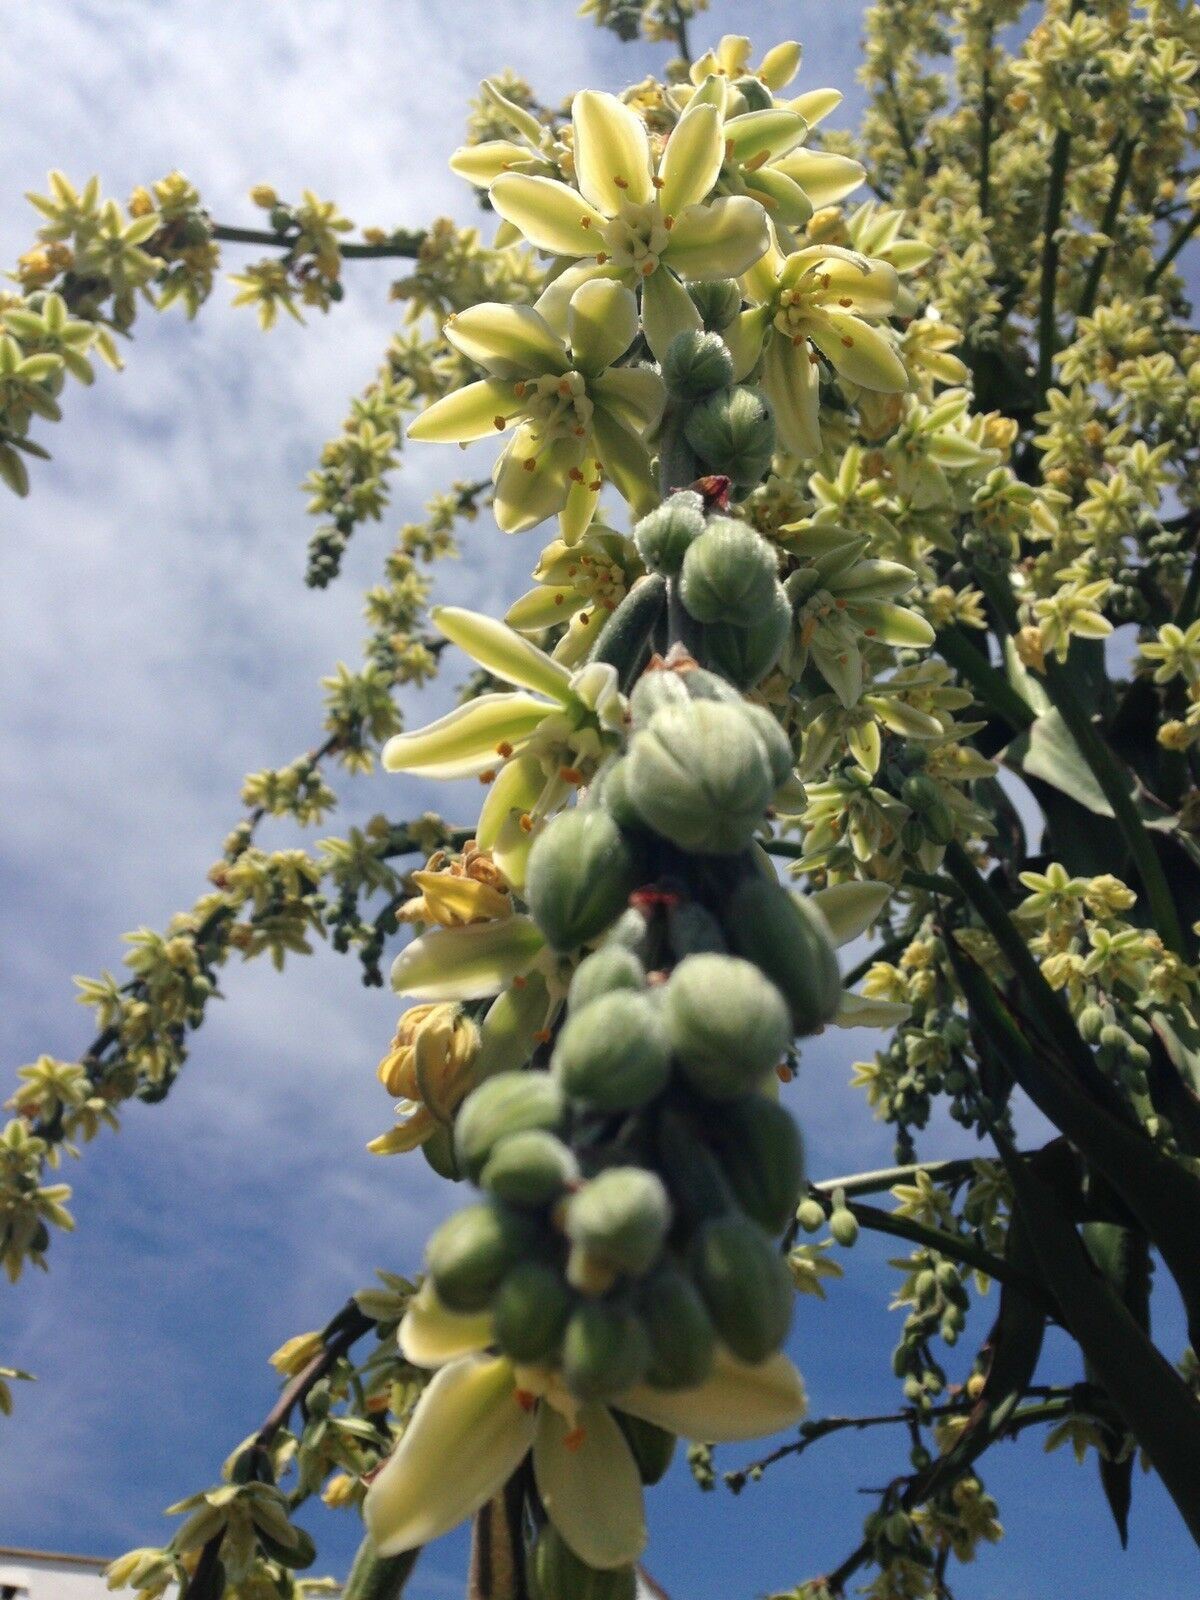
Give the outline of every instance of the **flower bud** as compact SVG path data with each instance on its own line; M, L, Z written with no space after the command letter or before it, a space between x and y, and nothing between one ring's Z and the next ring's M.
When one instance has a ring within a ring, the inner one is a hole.
M829 1220L830 1232L835 1242L846 1248L852 1247L856 1241L859 1233L859 1224L851 1211L843 1206L832 1211Z
M448 1218L432 1235L426 1249L427 1266L439 1299L450 1311L471 1312L486 1309L505 1275L533 1247L537 1236L531 1223L517 1213L487 1202L469 1206Z
M703 854L734 854L744 848L755 834L776 787L760 736L741 706L697 700L686 706L668 706L655 713L646 727L634 736L628 758L626 790L629 800L646 825L685 850Z
M651 1358L646 1380L655 1387L665 1389L693 1388L703 1382L710 1372L715 1352L715 1334L711 1320L697 1289L686 1275L669 1263L659 1267L645 1283L639 1295L639 1310L650 1342Z
M566 1112L561 1088L549 1073L542 1071L513 1071L498 1074L482 1083L468 1096L459 1113L455 1128L455 1146L461 1165L473 1178L479 1175L499 1141L516 1133L534 1129L554 1131L561 1125Z
M638 1383L644 1376L650 1362L650 1344L645 1330L635 1311L616 1301L587 1300L577 1306L567 1325L562 1348L563 1375L569 1389L581 1400L600 1402L609 1400Z
M524 896L539 927L554 948L568 951L594 939L608 927L625 907L638 878L635 855L614 819L601 809L575 809L556 816L535 840L529 854Z
M645 565L652 571L673 575L678 572L688 547L704 530L703 502L700 495L690 490L681 490L672 495L657 508L639 521L633 529L634 541Z
M781 992L752 963L729 955L691 955L676 967L665 989L663 1008L670 1045L687 1080L701 1093L713 1099L731 1099L756 1087L781 1060L792 1039L791 1023Z
M714 1120L712 1141L724 1174L742 1210L772 1236L780 1233L795 1213L803 1176L803 1152L800 1136L792 1116L782 1105L761 1095L751 1095L723 1106L720 1118Z
M742 385L710 395L696 404L685 422L684 434L688 444L710 472L729 477L735 485L755 487L769 470L775 449L775 425L773 412L766 398L756 390Z
M819 1201L811 1196L802 1200L796 1211L796 1219L805 1232L814 1233L818 1231L826 1224L826 1211Z
M588 1566L567 1545L549 1521L539 1534L530 1564L533 1600L636 1600L638 1585L633 1566L599 1569ZM640 17L638 10L633 19L634 37Z
M660 1256L671 1218L671 1204L661 1179L653 1172L632 1166L607 1168L574 1192L565 1210L565 1230L571 1242L616 1271L642 1277Z
M645 994L619 989L599 997L581 1009L571 1013L558 1038L552 1060L552 1071L563 1092L571 1098L600 1111L629 1111L647 1103L665 1089L670 1073L670 1047L658 1006Z
M494 1147L480 1177L480 1185L490 1193L512 1205L527 1207L538 1207L550 1203L579 1180L579 1169L573 1151L553 1134L541 1129L531 1129L504 1137Z
M693 400L730 387L734 377L734 365L730 353L718 334L684 330L672 340L662 366L663 377L670 395L677 400Z
M781 993L789 1008L794 1029L798 1034L811 1034L837 1014L843 989L835 950L824 920L806 899L757 874L744 877L734 888L721 911L731 949L757 966Z
M609 945L595 951L582 961L572 977L568 993L568 1005L572 1012L581 1010L592 1001L617 990L641 991L645 986L646 974L643 965L634 953L620 945Z
M720 279L690 283L687 287L688 293L701 316L705 330L719 333L731 323L741 310L743 296L740 285L736 279Z
M719 1335L735 1356L747 1363L760 1363L783 1346L791 1320L793 1288L788 1268L770 1239L757 1225L742 1216L727 1216L707 1222L699 1233L692 1250L692 1268L695 1281Z
M496 1339L502 1351L513 1360L522 1363L543 1363L557 1355L572 1306L572 1297L558 1270L546 1262L526 1261L517 1264L505 1275L494 1300L493 1314Z
M756 625L775 604L779 572L774 551L767 541L747 525L730 518L715 518L689 547L684 558L680 576L680 595L689 614L704 623L732 623L745 627Z
M770 607L751 625L743 626L729 622L719 622L708 625L705 630L704 647L706 658L721 674L742 689L754 688L776 664L791 633L793 618L792 608L782 584L777 583L774 599Z

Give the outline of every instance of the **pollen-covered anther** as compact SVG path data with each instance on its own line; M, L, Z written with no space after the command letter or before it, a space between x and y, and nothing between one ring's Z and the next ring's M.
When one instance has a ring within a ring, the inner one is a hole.
M521 399L525 396L528 386L524 380L514 383L514 393L517 399Z
M614 185L618 188L623 190L629 188L628 180L619 175L614 175L613 179Z
M534 821L531 815L526 812L521 815L518 824L522 831L526 833L532 833L534 826Z
M496 751L503 759L508 760L514 754L514 747L509 741L505 740L500 742L496 747Z
M535 1409L537 1402L536 1396L528 1391L517 1389L514 1393L517 1404L525 1413L530 1413Z
M586 230L592 226L592 221L590 217L586 215L580 218L580 225Z
M641 266L640 271L642 276L648 278L656 270L657 262L653 260L646 260Z
M655 175L651 181L654 188L661 190L665 185L665 181L659 176Z
M666 214L663 218L663 225L666 230L670 231L675 225L676 218L670 214Z
M785 1083L789 1083L793 1081L795 1077L795 1071L786 1063L780 1063L776 1069L776 1074L780 1082Z
M507 426L507 419L501 414L497 414L493 419L493 426L499 431L503 431Z
M528 472L532 472L536 470L536 459L533 457L528 457L523 460L521 464L524 471Z
M853 306L853 299L848 296L839 297L838 304L845 308L849 308Z
M848 336L843 336L840 341L843 346L847 348L852 348L854 344L854 339Z
M581 1426L577 1426L564 1435L562 1443L568 1451L574 1453L582 1446L586 1438L586 1430Z
M577 467L573 467L569 469L567 476L574 482L583 484L584 480L584 476L581 470Z
M551 1031L547 1028L543 1028L536 1031L533 1035L534 1042L541 1044L547 1044L551 1042L552 1036Z
M597 253L596 258L595 257L597 264L604 265L608 262L609 256L604 252L602 251Z
M597 478L589 484L589 487L592 492L599 492L601 485L601 479Z
M559 777L565 782L573 786L581 786L585 781L583 773L577 768L569 766L562 766L559 770Z
M480 783L486 785L494 781L497 774L495 769L488 769L478 775Z

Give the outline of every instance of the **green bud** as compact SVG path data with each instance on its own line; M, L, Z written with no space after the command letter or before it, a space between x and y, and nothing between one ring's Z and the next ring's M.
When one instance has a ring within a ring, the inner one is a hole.
M835 1015L841 1003L842 986L835 948L823 918L806 898L756 873L744 876L730 894L722 912L731 948L753 963L771 980L787 1002L796 1033L811 1034Z
M744 707L745 712L755 726L763 745L776 787L782 786L792 776L795 760L789 739L775 716L764 706L746 703Z
M829 1218L829 1230L835 1242L846 1248L852 1247L858 1238L859 1225L852 1212L843 1207L833 1210Z
M782 1059L791 1041L792 1031L787 1009L777 988L750 962L731 956L697 955L688 957L676 967L664 991L663 1010L672 1051L679 1059L681 1071L696 1090L713 1099L731 1099L754 1088Z
M552 1523L547 1522L539 1533L530 1563L530 1575L534 1600L636 1600L638 1584L634 1568L630 1566L603 1570L590 1567L576 1555L557 1532Z
M600 1111L629 1111L645 1104L665 1089L670 1073L670 1045L658 1007L647 994L618 989L571 1013L559 1036L552 1058L552 1071L564 1094Z
M743 96L748 111L769 110L774 107L774 100L770 90L760 79L752 76L744 76L735 80L732 87Z
M606 811L577 809L558 814L536 838L529 853L524 894L532 914L552 947L568 951L595 939L620 915L639 879L635 854L615 821Z
M577 1306L568 1322L562 1348L563 1375L569 1389L581 1400L601 1402L608 1401L641 1381L649 1365L650 1349L648 1337L639 1317L628 1305L617 1301L587 1300Z
M682 848L702 854L734 854L747 846L757 829L776 787L758 730L739 706L696 700L686 706L666 706L631 740L626 794L646 825Z
M713 1142L724 1173L741 1208L771 1235L778 1235L796 1212L797 1200L803 1180L803 1151L799 1133L791 1114L777 1102L760 1095L752 1095L726 1104L713 1125Z
M908 854L915 854L922 849L926 841L925 831L920 821L915 818L911 817L901 825L900 834L900 842L902 850Z
M661 1178L646 1169L631 1166L607 1168L573 1194L566 1207L564 1228L569 1239L592 1257L617 1270L635 1276L644 1275L660 1256L671 1219L671 1204Z
M579 1180L579 1168L573 1151L552 1133L537 1128L508 1135L495 1144L480 1177L480 1185L490 1193L512 1205L527 1207L540 1207L554 1200Z
M450 1126L439 1126L419 1147L423 1156L430 1168L440 1176L450 1181L460 1181L463 1176L455 1151L454 1140L454 1129Z
M826 1211L819 1201L811 1196L802 1200L796 1211L796 1219L806 1233L815 1233L824 1227L826 1220Z
M429 1239L426 1256L429 1272L440 1300L451 1311L472 1312L487 1308L506 1273L537 1244L537 1232L527 1219L496 1204L484 1202L464 1208L443 1222Z
M545 1262L528 1261L517 1264L504 1277L494 1300L493 1313L496 1340L502 1351L514 1361L525 1363L543 1363L557 1356L571 1311L573 1298L559 1271Z
M691 490L682 490L675 493L636 524L633 530L634 542L643 561L649 570L673 576L679 571L688 547L704 530L703 497Z
M709 471L729 477L735 485L756 486L769 470L775 449L775 425L773 412L766 398L758 390L739 386L714 393L695 404L685 423L684 434L687 442Z
M749 627L759 623L775 602L779 568L774 551L768 542L745 523L725 517L712 519L701 535L689 546L683 561L680 578L680 594L688 613L705 624L724 622Z
M687 330L677 334L669 346L662 368L662 373L669 395L678 400L692 400L729 387L733 383L734 365L730 353L718 334Z
M668 670L648 670L637 680L630 697L630 709L634 728L639 729L648 724L654 713L668 706L684 706L694 701L714 701L739 706L746 704L742 695L722 678L705 669L697 667L682 671Z
M938 785L934 780L922 774L917 774L906 778L901 789L901 799L917 813L922 814L941 802L941 793Z
M455 1149L461 1167L473 1178L478 1177L494 1148L502 1138L531 1129L556 1130L566 1114L562 1090L549 1073L542 1071L513 1071L499 1073L474 1089L460 1107L455 1127Z
M572 1012L581 1010L592 1001L617 990L641 991L645 987L646 975L641 962L632 952L620 945L608 945L592 953L583 960L573 975L568 993L568 1004Z
M687 285L688 294L699 312L706 330L720 332L732 322L741 309L743 297L740 284L734 279L722 279L695 282Z
M787 1265L767 1235L755 1224L742 1217L728 1216L705 1223L694 1243L692 1253L693 1276L718 1333L735 1356L748 1363L760 1363L783 1346L791 1320L793 1289Z
M953 817L948 806L941 800L927 808L922 818L926 838L935 845L944 846L950 843L954 836L954 826Z
M757 685L776 664L790 635L793 621L792 609L783 585L777 582L773 603L751 626L742 626L729 622L718 622L706 625L704 637L705 656L712 666L740 688L749 689Z
M651 1357L646 1380L655 1387L669 1390L695 1387L704 1381L711 1369L715 1348L715 1335L711 1319L697 1290L689 1278L674 1265L666 1264L659 1267L645 1283L639 1297L639 1309L650 1343Z

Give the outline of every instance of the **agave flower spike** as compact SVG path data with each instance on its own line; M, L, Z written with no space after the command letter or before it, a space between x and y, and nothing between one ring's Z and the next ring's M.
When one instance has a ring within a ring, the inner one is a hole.
M709 199L725 158L725 137L719 108L699 101L684 112L655 165L646 126L633 109L610 94L584 90L574 98L572 113L577 190L556 180L519 172L501 174L488 190L493 207L538 249L581 263L562 271L538 302L539 309L562 333L568 300L580 282L600 276L640 290L643 328L652 353L661 361L676 333L700 327L700 317L681 281L739 277L768 249L769 235L766 214L758 203L745 195Z
M448 1313L426 1284L411 1304L398 1332L401 1349L410 1363L435 1370L397 1446L370 1485L364 1505L365 1523L380 1554L389 1557L426 1544L468 1518L498 1492L531 1450L539 1493L551 1522L574 1553L590 1566L604 1570L627 1566L640 1556L646 1541L642 1486L634 1456L613 1413L618 1410L692 1438L722 1442L754 1438L795 1425L805 1413L805 1396L798 1372L782 1354L750 1367L719 1353L710 1378L693 1390L661 1391L642 1384L618 1396L610 1406L579 1402L551 1369L518 1366L489 1350L492 1334L488 1316Z
M495 464L493 510L500 529L521 533L557 512L564 539L574 543L591 521L604 475L640 516L654 507L659 497L643 435L657 423L665 397L660 377L648 366L616 366L638 334L637 307L632 293L619 284L600 280L577 287L566 309L564 340L534 307L484 302L453 316L445 327L446 338L461 352L488 375L434 402L410 425L409 436L420 441L468 443L515 427L515 433Z

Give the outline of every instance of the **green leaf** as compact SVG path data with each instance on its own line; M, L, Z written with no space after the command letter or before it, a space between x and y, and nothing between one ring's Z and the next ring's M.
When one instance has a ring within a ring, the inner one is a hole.
M1037 717L1031 726L1008 746L1004 756L1005 763L1024 775L1042 779L1094 813L1111 819L1113 811L1057 709L1052 708Z
M1110 1287L1145 1334L1150 1332L1150 1262L1148 1242L1144 1235L1113 1223L1087 1221L1081 1230L1088 1253ZM1126 1439L1121 1429L1105 1425L1102 1431L1107 1455L1100 1456L1099 1471L1102 1487L1114 1519L1122 1547L1128 1545L1128 1518L1132 1500L1133 1452L1124 1450ZM1101 1376L1089 1360L1085 1370L1090 1381L1102 1382Z

